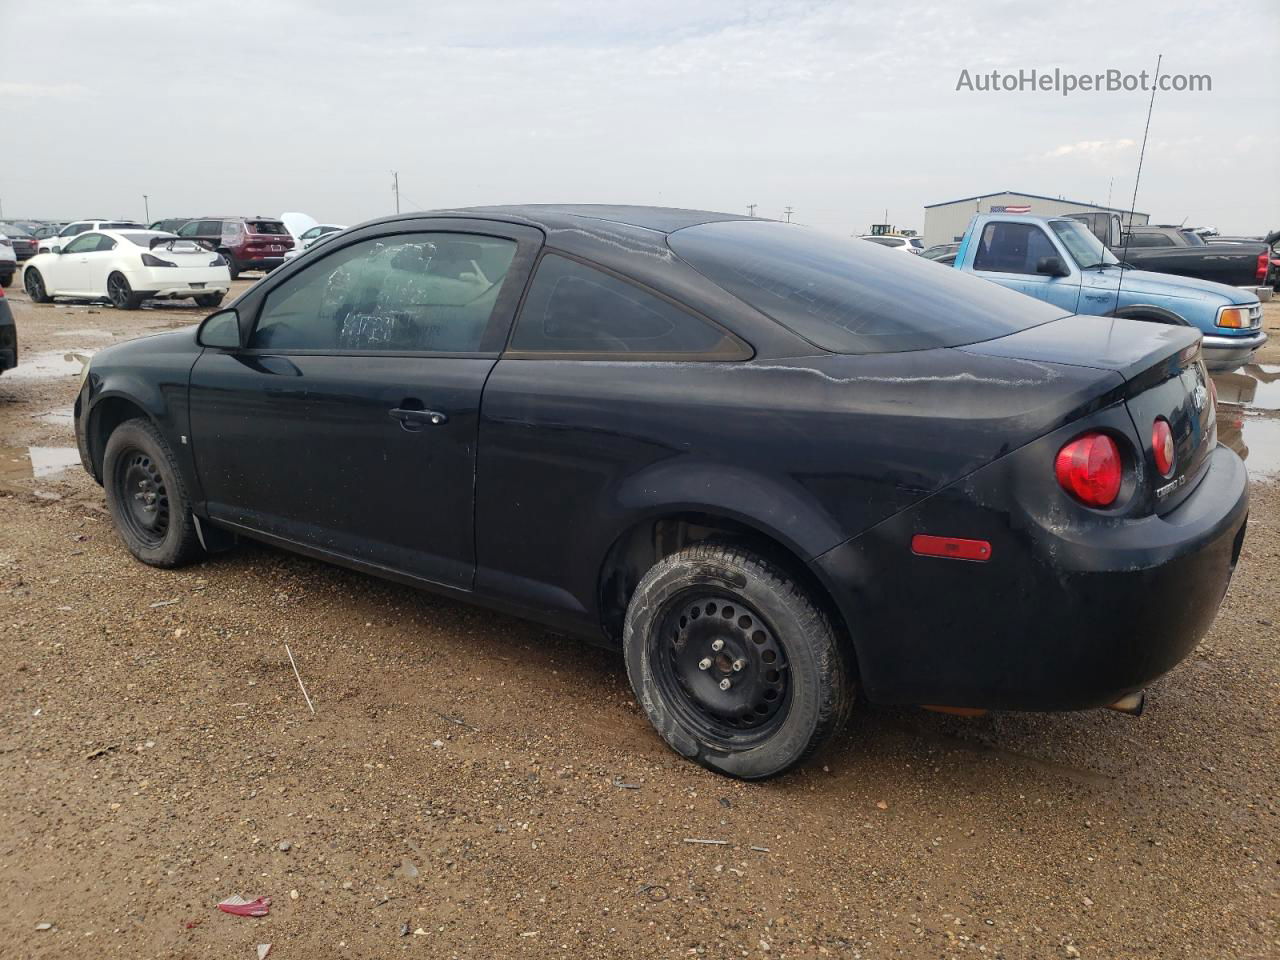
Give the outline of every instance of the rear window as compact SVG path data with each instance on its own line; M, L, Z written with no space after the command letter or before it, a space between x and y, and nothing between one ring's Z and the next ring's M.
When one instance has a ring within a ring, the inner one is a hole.
M753 221L729 221L692 226L672 233L667 241L674 252L718 285L825 351L856 354L907 351L962 345L997 338L1068 315L1066 311L989 282L854 239L838 238L787 223Z
M116 222L103 222L98 229L146 229L144 225L135 222L127 221L120 221Z
M246 223L250 232L259 234L282 235L289 235L287 228L283 222L274 220L247 220Z

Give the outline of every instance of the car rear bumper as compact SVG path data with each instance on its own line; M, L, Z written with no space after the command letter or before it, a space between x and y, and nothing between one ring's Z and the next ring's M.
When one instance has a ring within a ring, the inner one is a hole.
M963 490L943 492L815 560L815 571L827 585L850 626L863 688L873 702L996 709L1061 710L1103 707L1146 686L1187 656L1212 623L1241 551L1248 509L1248 480L1243 462L1227 448L1218 445L1197 488L1169 514L1084 526L1046 524L1008 504L1019 496L1008 474L962 482ZM915 532L974 537L991 529L991 561L983 563L914 555L909 546Z
M1206 366L1213 370L1230 369L1250 361L1256 353L1268 340L1267 333L1260 331L1254 334L1241 336L1204 335L1201 342Z
M215 293L226 293L230 288L230 275L227 267L145 267L136 269L126 274L134 291L145 292L152 297L187 297Z

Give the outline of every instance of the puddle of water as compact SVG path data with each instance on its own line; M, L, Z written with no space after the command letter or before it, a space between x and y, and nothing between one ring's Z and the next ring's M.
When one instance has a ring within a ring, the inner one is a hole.
M1269 364L1249 364L1234 372L1212 375L1218 397L1218 414L1217 421L1219 441L1231 448L1245 461L1252 479L1268 479L1280 476L1280 421L1271 411L1280 411L1280 366Z
M81 372L82 362L77 358L77 354L86 357L91 356L95 350L78 348L74 352L56 351L45 351L19 357L19 365L3 374L5 381L53 379L64 376L76 376Z
M62 472L80 464L78 451L73 447L44 447L40 446L22 447L0 446L0 480L12 480L48 477Z

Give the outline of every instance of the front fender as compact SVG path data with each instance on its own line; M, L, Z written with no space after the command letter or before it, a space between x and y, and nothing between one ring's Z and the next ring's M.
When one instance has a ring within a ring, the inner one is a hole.
M1170 309L1149 303L1135 303L1126 305L1112 311L1107 315L1116 318L1150 320L1177 325L1193 326L1194 325L1182 315Z

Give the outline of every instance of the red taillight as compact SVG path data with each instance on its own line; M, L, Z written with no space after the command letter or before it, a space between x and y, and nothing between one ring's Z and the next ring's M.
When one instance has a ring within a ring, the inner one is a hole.
M1265 252L1258 254L1256 278L1259 283L1265 281L1270 265L1270 252Z
M1114 503L1120 491L1122 476L1122 465L1118 447L1109 436L1099 433L1088 433L1070 442L1059 451L1055 463L1056 476L1062 488L1088 506L1105 507Z
M1163 418L1157 418L1153 423L1151 440L1156 466L1162 477L1166 478L1172 475L1175 461L1175 446L1172 431L1168 421Z

